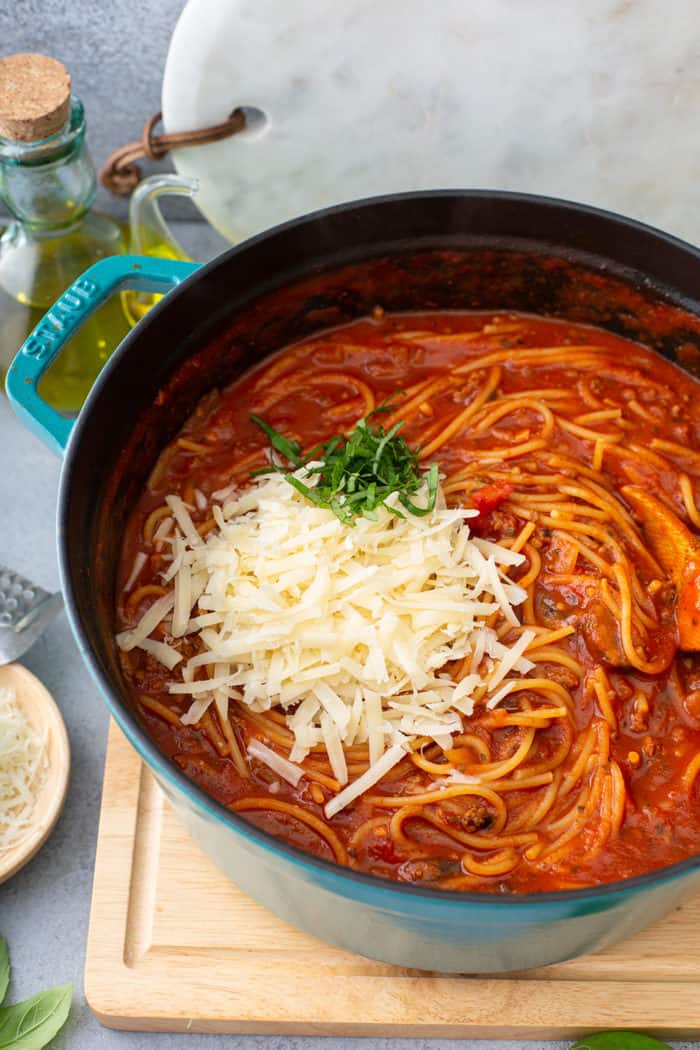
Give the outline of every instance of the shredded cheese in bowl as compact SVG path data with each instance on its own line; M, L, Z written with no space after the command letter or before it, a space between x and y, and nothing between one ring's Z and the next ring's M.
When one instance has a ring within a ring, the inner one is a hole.
M46 739L35 730L17 700L14 689L0 686L0 854L18 848L33 831L33 822L37 800L46 782L49 769L49 761Z
M124 651L140 646L181 678L170 683L170 691L191 701L181 721L196 724L213 702L225 711L232 697L256 712L281 709L295 738L288 764L275 770L291 782L312 747L324 745L335 777L344 788L325 806L328 819L382 778L418 738L430 738L447 749L478 701L493 708L509 693L508 674L525 674L534 666L524 655L535 634L521 628L514 609L525 600L525 592L507 578L510 569L523 563L523 555L470 535L469 520L477 511L447 508L440 488L433 509L421 515L403 513L393 495L369 517L359 517L348 527L329 509L310 502L280 474L270 474L237 491L225 491L211 509L217 527L201 538L181 497L166 499L176 528L169 540L173 557L163 579L172 588L146 611L139 623L116 639ZM367 743L371 767L350 785L343 748ZM514 630L516 642L504 644L490 625L499 613ZM185 660L179 649L182 639L197 635L199 652ZM164 621L167 633L165 642L148 637ZM254 757L266 761L260 747Z

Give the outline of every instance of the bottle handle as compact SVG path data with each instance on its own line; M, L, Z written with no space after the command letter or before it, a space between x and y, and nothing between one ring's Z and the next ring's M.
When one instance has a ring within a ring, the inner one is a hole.
M129 251L135 254L147 255L152 254L179 259L189 259L188 255L176 239L172 231L163 218L159 205L159 198L166 196L182 196L192 199L198 190L198 180L173 173L163 173L145 178L135 189L131 196L129 206Z
M200 264L146 256L118 255L101 260L85 271L60 297L25 340L9 368L6 379L6 388L9 399L17 415L52 451L62 456L68 442L75 420L65 417L47 404L38 394L38 384L43 374L90 315L112 295L126 288L162 294L175 287L198 269Z

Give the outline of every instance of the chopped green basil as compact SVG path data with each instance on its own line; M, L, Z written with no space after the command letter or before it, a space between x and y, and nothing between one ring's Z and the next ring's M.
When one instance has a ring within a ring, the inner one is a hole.
M380 425L374 426L368 421L375 412L387 410L388 406L380 406L377 410L359 421L349 435L339 435L317 446L304 456L298 442L287 439L259 417L251 415L251 420L265 432L272 448L286 459L290 466L280 466L270 454L270 467L255 472L253 476L273 472L281 473L294 488L317 506L328 508L345 524L352 524L357 515L376 520L376 508L381 505L398 517L404 516L397 506L385 504L388 497L396 492L400 505L412 515L421 516L429 514L435 507L439 477L437 464L433 463L425 474L420 474L418 452L410 447L398 433L404 424L400 420L387 431ZM427 484L427 501L425 506L418 505L410 498ZM294 473L304 469L308 479L316 477L316 484L311 486Z

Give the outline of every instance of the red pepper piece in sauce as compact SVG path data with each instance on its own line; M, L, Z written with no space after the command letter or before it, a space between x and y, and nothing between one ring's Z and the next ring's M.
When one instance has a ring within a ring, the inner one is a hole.
M378 839L370 845L367 851L369 857L391 865L398 865L404 859L396 850L393 840L387 836L386 838Z
M499 481L482 487L471 493L469 498L473 507L478 511L479 519L483 519L511 495L514 488L512 483L507 481Z

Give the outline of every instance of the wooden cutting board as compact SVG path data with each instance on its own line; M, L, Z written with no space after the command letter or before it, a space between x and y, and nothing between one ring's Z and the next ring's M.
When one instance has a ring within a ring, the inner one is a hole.
M458 977L401 969L372 961L324 944L282 922L241 893L206 858L186 834L153 779L114 724L109 737L86 965L86 996L101 1023L119 1029L242 1033L497 1038L572 1038L595 1029L632 1028L668 1038L700 1038L700 897L679 909L661 923L618 946L581 959L516 975Z

